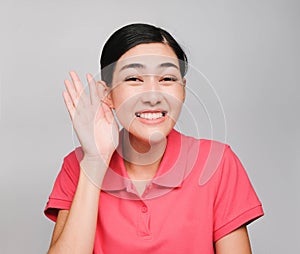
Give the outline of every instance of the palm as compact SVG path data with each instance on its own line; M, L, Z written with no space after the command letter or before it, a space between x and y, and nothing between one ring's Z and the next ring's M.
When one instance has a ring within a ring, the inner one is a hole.
M99 85L97 86L91 75L87 76L89 84L90 96L86 94L80 81L79 78L75 72L70 73L73 83L67 80L65 82L67 90L64 93L64 98L76 133L79 141L86 156L96 157L100 157L103 159L109 159L118 144L118 127L111 110L106 104L99 99L104 97L104 91L103 86Z

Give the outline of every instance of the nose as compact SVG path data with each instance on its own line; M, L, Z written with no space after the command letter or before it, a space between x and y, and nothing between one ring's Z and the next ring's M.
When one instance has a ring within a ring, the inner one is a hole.
M159 88L158 82L156 80L155 76L150 76L145 79L144 90L141 97L142 98L142 102L151 106L154 106L161 103L163 96Z
M145 91L144 93L143 91L142 98L142 102L145 104L149 104L150 106L154 106L161 103L162 99L163 96L162 96L161 92L157 91Z

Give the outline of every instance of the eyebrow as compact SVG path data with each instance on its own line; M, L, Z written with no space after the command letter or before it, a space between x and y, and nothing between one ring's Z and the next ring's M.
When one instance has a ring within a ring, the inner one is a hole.
M145 69L146 67L145 65L138 63L132 63L130 64L125 65L119 70L121 71L125 69L131 68L138 69ZM178 66L170 62L166 62L161 64L157 67L162 68L169 67L173 67L177 69L179 69Z
M144 65L137 63L132 63L130 64L125 65L119 70L121 71L125 69L133 68L136 69L144 69L145 67Z
M159 65L160 68L167 67L173 67L177 69L178 69L178 66L170 62L166 62Z

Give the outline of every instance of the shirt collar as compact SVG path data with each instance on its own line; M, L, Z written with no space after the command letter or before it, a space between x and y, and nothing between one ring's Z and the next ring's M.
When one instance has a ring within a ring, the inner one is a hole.
M167 144L162 160L154 178L151 181L151 183L159 187L166 188L173 188L180 187L184 179L188 175L192 168L194 162L187 159L190 154L190 152L196 150L191 148L192 143L190 142L192 138L183 135L173 129L167 137ZM132 182L127 173L122 156L118 148L114 153L102 184L102 190L110 192L124 190L132 192L133 186ZM120 138L120 142L122 142L122 138ZM192 165L187 165L192 162ZM122 132L119 134L122 135Z

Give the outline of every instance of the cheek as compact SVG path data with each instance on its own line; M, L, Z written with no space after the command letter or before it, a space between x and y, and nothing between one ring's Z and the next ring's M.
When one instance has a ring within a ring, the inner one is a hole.
M182 108L183 103L182 98L177 98L171 97L173 98L169 99L170 109L171 109L169 113L169 116L173 122L177 122L179 116Z
M126 91L121 91L121 89L117 90L113 93L112 100L116 115L119 121L122 125L124 127L127 129L129 128L135 118L135 113L134 109L138 99L138 96L134 95L131 94Z
M131 94L127 92L129 91L122 86L120 85L117 86L113 86L112 90L111 91L111 95L112 103L114 108L117 109L121 107L121 105L123 105L126 100L130 95Z
M171 92L167 96L170 106L172 110L175 114L177 112L179 114L184 102L185 98L185 93L183 89L182 90Z

